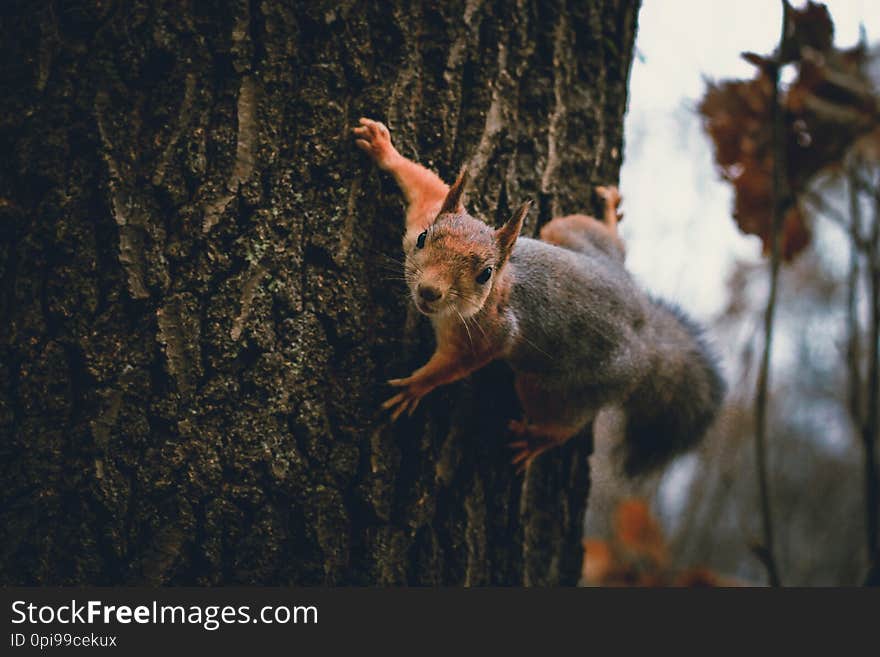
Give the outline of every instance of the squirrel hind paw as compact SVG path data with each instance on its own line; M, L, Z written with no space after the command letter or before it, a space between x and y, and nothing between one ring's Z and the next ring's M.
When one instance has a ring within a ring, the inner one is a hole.
M622 196L617 187L612 185L613 186L597 186L595 189L600 198L604 200L606 204L616 208L619 206L622 200Z
M570 436L568 431L563 431L558 428L526 423L526 421L512 420L508 425L509 430L519 439L508 443L508 448L516 451L511 462L516 466L518 475L524 473L536 458L544 452L565 442Z

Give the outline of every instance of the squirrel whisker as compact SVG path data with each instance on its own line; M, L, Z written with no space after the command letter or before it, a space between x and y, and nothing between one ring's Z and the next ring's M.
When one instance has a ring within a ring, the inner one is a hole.
M482 308L478 303L469 297L463 294L454 288L450 288L449 294L465 302L471 304L478 311ZM487 336L485 331L475 316L465 317L459 314L464 322L468 319L472 320L475 327L479 329L485 339Z
M450 187L437 174L402 156L393 146L389 130L379 122L361 118L356 144L370 155L379 168L392 174L407 199L403 263L385 254L377 260L400 267L414 302L443 303L454 312L430 313L437 346L429 360L406 379L391 384L405 389L384 404L395 419L438 386L460 380L495 360L505 360L512 369L524 420L509 425L519 439L512 444L520 470L527 469L538 455L588 429L600 410L613 405L621 407L626 417L623 445L624 471L634 476L667 462L672 456L696 445L718 414L726 388L713 353L703 339L700 328L675 306L645 294L625 268L625 247L618 232L620 194L614 186L596 189L606 203L603 220L580 214L552 217L540 230L540 239L519 236L531 203L525 202L497 230L468 213L462 199L468 180L466 167ZM473 340L472 322L482 335ZM471 348L464 348L465 334Z
M454 310L461 320L465 328L470 344L472 353L475 351L473 342L471 334L467 323L465 319L459 311L451 303L447 304Z

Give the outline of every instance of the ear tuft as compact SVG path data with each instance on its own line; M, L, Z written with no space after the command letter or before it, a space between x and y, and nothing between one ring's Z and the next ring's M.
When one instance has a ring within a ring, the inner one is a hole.
M533 201L529 200L522 204L505 224L500 228L495 231L495 236L499 246L502 256L505 261L510 254L522 228L524 220L528 213Z
M464 210L462 202L463 192L468 180L468 174L467 167L465 164L462 168L456 180L450 188L438 214L451 213L458 213Z

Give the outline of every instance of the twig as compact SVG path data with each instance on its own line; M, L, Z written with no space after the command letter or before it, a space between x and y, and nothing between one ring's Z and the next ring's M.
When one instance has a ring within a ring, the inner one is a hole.
M844 229L850 229L850 223L845 214L827 203L823 197L818 193L809 189L804 189L801 193L801 197L810 203L815 211L820 214L827 216Z
M878 433L880 429L880 408L877 401L880 396L880 198L876 198L875 203L874 223L871 231L870 248L868 260L870 301L871 313L867 400L862 435L865 453L865 491L867 543L870 569L867 582L878 584L880 577L880 540L878 534L880 503L880 479L878 475L876 448Z
M850 215L848 229L850 240L850 261L848 275L847 314L847 340L848 392L850 412L854 425L860 429L864 422L864 412L862 395L863 387L861 366L862 360L860 332L857 303L860 272L861 216L858 193L850 178L849 192L850 196Z
M876 185L871 185L868 180L860 176L857 171L851 171L851 181L857 188L859 190L873 197L875 201L880 202L880 188Z
M850 219L842 212L827 203L821 195L811 189L806 189L801 192L801 198L808 202L814 211L832 220L849 233L850 239L858 251L866 251L869 247L869 242L867 238L861 234L861 226L854 227Z
M769 584L774 587L782 585L775 556L773 524L766 459L768 390L770 361L781 257L781 229L784 215L789 199L786 177L783 115L779 99L779 62L784 49L789 21L789 3L783 0L782 30L775 63L772 69L773 85L772 98L773 202L773 210L771 232L770 288L764 316L764 342L757 385L755 404L755 451L758 486L763 532L763 544L753 547L754 551L766 568Z

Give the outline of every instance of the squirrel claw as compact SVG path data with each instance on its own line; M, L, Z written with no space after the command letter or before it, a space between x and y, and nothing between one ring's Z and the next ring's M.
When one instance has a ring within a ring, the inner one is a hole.
M383 410L393 409L391 413L391 418L392 422L396 422L405 411L411 417L416 409L420 401L420 397L411 397L405 392L401 392L382 404Z
M606 223L608 220L609 215L618 222L623 221L623 213L619 212L618 209L622 201L622 197L617 186L599 186L595 187L596 193L604 200L606 209L605 208Z
M604 200L609 203L611 203L616 207L621 202L622 198L618 189L616 186L596 186L595 189L597 194Z
M553 438L537 434L527 422L523 421L513 420L508 425L510 431L522 439L508 443L508 447L516 451L511 463L516 466L517 475L524 473L539 455L558 444Z
M406 389L398 393L384 402L381 406L383 410L391 410L391 419L394 423L405 411L410 418L414 413L419 404L421 399L427 392L422 392L410 386ZM409 378L389 380L389 384L396 387L409 386Z
M401 392L382 403L381 407L383 410L387 410L398 404L402 402L405 396L404 392Z
M521 437L528 436L528 425L526 421L515 420L511 420L508 425L509 431L515 435ZM509 444L511 447L526 443L526 441L517 441Z
M396 152L391 142L390 133L387 127L380 122L363 117L359 119L360 126L352 128L352 132L357 138L355 142L357 146L369 154L372 159L382 168L388 168Z

